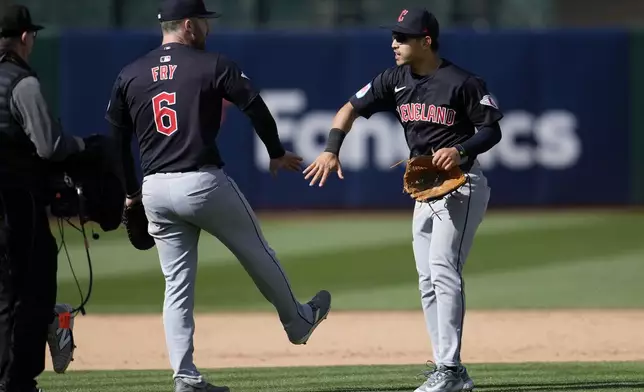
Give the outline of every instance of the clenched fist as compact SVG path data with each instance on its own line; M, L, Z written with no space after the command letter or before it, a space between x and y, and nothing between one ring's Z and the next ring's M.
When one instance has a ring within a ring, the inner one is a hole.
M436 166L444 170L449 170L454 167L459 165L461 160L460 155L457 149L453 147L448 148L443 148L436 151L433 155L432 163Z

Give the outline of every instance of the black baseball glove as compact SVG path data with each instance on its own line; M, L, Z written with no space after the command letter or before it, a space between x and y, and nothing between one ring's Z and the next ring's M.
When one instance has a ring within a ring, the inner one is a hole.
M130 206L123 209L122 222L126 229L131 244L138 250L148 250L155 246L154 238L148 233L148 222L142 202L138 201Z

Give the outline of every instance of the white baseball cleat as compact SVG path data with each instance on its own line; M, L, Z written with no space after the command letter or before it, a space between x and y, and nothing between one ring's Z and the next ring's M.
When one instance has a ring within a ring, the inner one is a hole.
M414 392L461 392L466 384L462 379L460 370L458 371L452 371L443 366L440 366L429 374L428 379L420 386Z
M64 373L73 359L73 354L76 347L74 342L73 333L74 315L71 314L72 306L68 304L56 304L54 310L54 320L49 324L48 331L48 336L47 340L52 358L53 368L56 373Z

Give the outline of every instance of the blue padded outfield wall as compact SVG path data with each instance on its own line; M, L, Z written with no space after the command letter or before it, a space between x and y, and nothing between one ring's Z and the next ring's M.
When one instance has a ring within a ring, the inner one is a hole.
M479 157L492 188L491 206L612 205L629 203L631 180L629 150L630 124L629 91L629 33L625 31L563 31L478 34L467 32L445 33L441 40L443 56L484 77L506 116L502 121L503 139L494 150ZM306 165L321 151L335 111L374 76L394 63L389 33L381 31L349 32L215 33L210 39L208 50L221 51L236 61L259 89L272 110L285 145L305 157ZM283 173L275 180L266 172L268 156L245 116L233 106L228 106L218 141L228 172L237 182L255 208L394 208L411 206L410 198L402 193L403 164L391 170L390 165L409 156L401 128L391 114L377 114L369 120L358 119L340 154L346 176L343 182L334 175L324 188L310 188L301 174ZM161 43L157 33L106 32L78 35L71 31L62 36L60 42L59 110L64 126L76 136L109 131L104 115L113 82L122 66ZM610 179L610 183L624 186L600 186Z

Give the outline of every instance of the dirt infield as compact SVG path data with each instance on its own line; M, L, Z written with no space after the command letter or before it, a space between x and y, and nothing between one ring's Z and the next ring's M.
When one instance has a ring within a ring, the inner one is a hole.
M332 312L328 320L321 325L306 346L292 346L287 339L275 314L221 314L197 316L195 359L200 368L315 365L422 364L431 359L431 348L421 312ZM492 362L644 360L644 310L631 311L594 311L492 312L470 311L466 318L464 334L463 358L466 363ZM169 369L161 315L119 315L101 316L77 316L74 332L78 348L69 370L114 369ZM47 370L52 369L48 361Z

